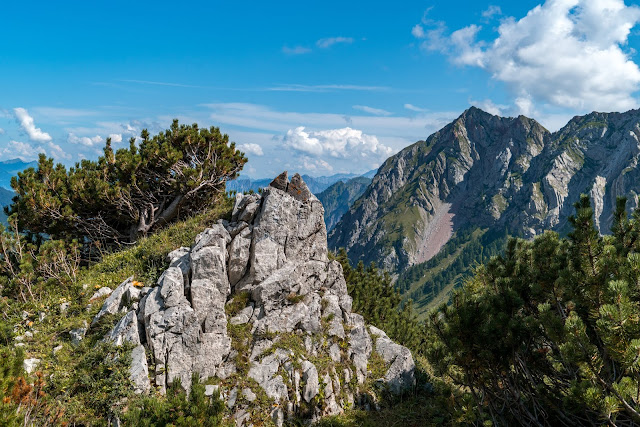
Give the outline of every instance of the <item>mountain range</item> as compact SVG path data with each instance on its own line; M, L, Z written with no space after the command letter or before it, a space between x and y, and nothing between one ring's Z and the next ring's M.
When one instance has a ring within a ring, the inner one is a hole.
M30 162L26 162L18 158L14 158L16 159L12 159L0 162L0 186L8 190L11 189L10 182L12 177L16 175L20 172L27 168L37 166L37 162L34 161Z
M328 176L312 177L308 175L302 175L302 179L306 182L308 187L312 193L317 194L322 192L335 183L340 181L345 182L353 178L361 176L371 178L375 175L376 170L371 170L362 175L341 173ZM259 189L268 187L273 178L255 179L241 177L228 182L226 186L227 191L246 192L251 191L258 192Z
M4 212L4 207L10 204L14 195L10 185L11 178L24 169L37 166L37 162L26 162L17 158L0 162L0 224L6 224L7 217Z
M329 231L335 226L340 219L348 210L355 200L359 198L371 182L372 178L365 176L359 176L345 181L338 181L317 195L318 199L322 202L325 212L324 216L327 229Z
M512 235L530 238L550 229L566 234L569 216L574 213L573 205L583 193L590 195L594 207L596 224L603 234L609 231L617 196L628 197L628 209L637 208L640 189L638 163L640 156L640 110L632 110L625 113L594 113L574 117L559 131L551 133L535 120L523 116L508 118L492 115L472 106L455 120L423 141L419 141L386 160L364 193L354 203L330 232L329 243L331 248L345 247L352 262L363 260L366 264L373 262L390 272L399 282L399 288L415 297L426 295L417 305L426 310L432 300L441 298L440 291L449 292L472 266L460 261L446 284L427 293L419 288L433 286L424 279L453 266L464 251L467 263L484 261L482 250L494 241ZM480 255L465 253L465 245L479 248ZM455 238L457 247L446 245Z

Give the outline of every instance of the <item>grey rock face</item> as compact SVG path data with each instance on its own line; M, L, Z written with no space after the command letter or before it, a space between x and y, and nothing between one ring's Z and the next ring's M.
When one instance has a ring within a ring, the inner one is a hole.
M131 355L132 359L130 370L130 377L134 385L134 391L137 393L148 393L151 387L149 379L148 367L146 357L145 348L142 344L145 339L144 332L135 311L130 311L117 323L105 339L112 341L115 345L119 346L127 342L134 345Z
M244 276L247 270L250 255L251 235L251 228L243 228L233 239L229 248L229 257L228 268L230 285L233 286Z
M285 191L287 190L288 182L288 175L287 171L284 171L284 172L277 176L269 185L271 187L276 188L280 190Z
M231 222L221 222L199 234L192 248L179 248L166 258L170 265L160 278L156 287L142 294L137 310L129 310L106 338L118 344L130 342L136 346L130 375L139 393L147 392L153 384L161 391L178 379L189 390L192 373L198 373L202 379L212 378L227 381L220 391L228 406L237 414L236 422L250 424L252 411L246 404L260 404L259 394L266 395L272 403L268 408L276 424L283 424L285 416L294 416L303 402L316 406L313 417L339 413L358 395L368 392L364 386L368 375L367 364L373 350L372 340L362 317L351 312L351 302L339 262L328 259L322 206L297 174L289 184L285 173L260 195L237 195ZM410 351L386 339L379 349L389 354L387 378L394 393L412 384L414 366ZM148 377L148 366L142 357L146 348L156 369ZM350 381L354 371L360 385L354 388ZM107 307L121 307L115 295ZM337 372L345 373L349 380L342 385ZM330 361L328 365L317 365L314 358ZM246 377L252 380L247 388Z
M287 187L287 193L293 196L296 200L305 201L309 200L312 195L307 186L304 182L299 174L295 174L292 178L290 182Z
M319 392L319 384L318 373L316 367L312 363L308 361L304 361L302 365L303 376L303 380L305 384L303 392L303 397L306 402L310 402Z
M376 337L375 344L375 349L382 357L386 364L391 364L384 378L393 393L399 393L404 390L413 386L415 381L413 375L409 375L409 372L413 372L415 368L415 364L410 351L406 348L395 343L380 329L370 326L369 329L372 335Z
M100 298L108 295L111 294L112 290L108 287L101 287L92 295L89 301L91 302Z
M132 303L140 298L142 291L141 289L133 285L133 276L127 279L122 283L112 292L111 292L101 308L92 321L91 325L95 325L101 317L107 314L114 314L125 311L130 307Z

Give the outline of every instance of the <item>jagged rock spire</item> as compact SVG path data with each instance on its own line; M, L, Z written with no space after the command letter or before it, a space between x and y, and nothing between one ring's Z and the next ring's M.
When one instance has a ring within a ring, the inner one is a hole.
M392 392L398 393L413 384L414 361L409 350L393 342L380 330L367 326L361 316L351 311L352 305L340 263L328 260L324 209L297 173L289 183L285 171L261 194L237 195L231 222L221 221L198 235L192 248L181 248L168 255L169 266L157 283L111 332L108 338L117 343L131 340L139 349L148 348L154 368L150 380L145 377L147 362L138 357L135 362L146 366L131 368L140 392L146 392L153 384L163 392L169 384L179 379L188 390L194 372L219 384L228 407L239 425L251 424L251 415L269 410L275 423L281 426L285 416L301 416L311 418L340 413L347 407L368 400L368 363L373 351L377 351L388 366L383 380ZM264 409L253 407L265 403L251 400L258 393L266 394L270 401Z

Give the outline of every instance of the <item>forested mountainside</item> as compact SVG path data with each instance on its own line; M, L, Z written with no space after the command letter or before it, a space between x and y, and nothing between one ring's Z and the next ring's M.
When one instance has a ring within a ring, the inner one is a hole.
M548 229L566 233L568 216L582 193L589 194L593 200L596 226L605 234L610 228L617 196L629 196L629 208L637 207L640 184L637 167L640 150L640 111L634 110L623 113L595 113L575 117L559 131L551 133L536 121L522 116L515 118L498 117L472 107L451 123L429 137L406 148L390 158L384 163L365 192L344 215L328 236L331 248L345 247L352 261L374 262L388 271L403 278L402 289L417 290L417 280L408 279L402 273L433 258L461 230L481 229L492 235L508 234L530 238ZM438 271L449 268L449 262L438 266Z

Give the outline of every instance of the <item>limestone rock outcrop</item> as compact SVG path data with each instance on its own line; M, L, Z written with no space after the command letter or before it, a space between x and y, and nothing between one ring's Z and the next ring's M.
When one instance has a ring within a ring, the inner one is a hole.
M154 387L162 391L177 379L188 390L194 373L218 387L238 425L249 425L268 408L271 419L277 424L294 415L312 419L342 412L346 407L371 400L367 394L372 384L384 384L391 393L400 393L414 384L414 362L408 349L392 342L383 331L366 325L362 317L351 311L352 305L340 263L329 259L323 207L297 174L289 181L285 171L262 194L236 195L231 221L220 221L198 235L192 248L179 248L168 255L169 266L153 288L125 298L141 298L106 337L117 344L127 341L135 345L131 376L137 391L143 393ZM386 372L383 378L372 378L369 363L374 351L385 361ZM126 292L118 288L106 311L121 311ZM144 357L145 349L151 358L149 365Z

